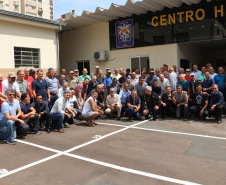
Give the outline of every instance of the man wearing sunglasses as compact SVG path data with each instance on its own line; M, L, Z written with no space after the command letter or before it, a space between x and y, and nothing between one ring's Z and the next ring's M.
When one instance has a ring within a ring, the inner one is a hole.
M11 89L15 90L15 91L19 98L21 98L21 94L18 84L15 82L16 78L16 74L14 72L10 72L8 75L7 79L2 82L2 93L6 95L7 89Z

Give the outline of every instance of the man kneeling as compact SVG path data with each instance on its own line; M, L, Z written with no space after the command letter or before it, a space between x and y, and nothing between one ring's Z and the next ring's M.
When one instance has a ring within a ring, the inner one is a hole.
M65 90L63 95L61 98L57 99L50 113L51 114L52 122L52 127L58 129L59 133L64 133L63 126L64 128L64 123L74 124L75 122L74 118L75 116L74 112L72 112L70 108L70 104L68 100L69 100L70 96L70 92L69 90Z
M86 120L87 120L87 124L90 126L94 126L93 120L99 116L103 115L104 113L99 106L99 109L97 105L97 100L96 100L98 96L98 95L97 91L93 91L91 95L86 101L83 108L82 113L83 118Z

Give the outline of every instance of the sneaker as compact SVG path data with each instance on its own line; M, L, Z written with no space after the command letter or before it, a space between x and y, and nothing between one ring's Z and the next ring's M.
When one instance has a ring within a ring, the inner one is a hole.
M7 144L11 145L15 145L16 143L16 141L7 141Z
M35 132L31 132L31 134L39 135L43 132L37 131L33 131Z

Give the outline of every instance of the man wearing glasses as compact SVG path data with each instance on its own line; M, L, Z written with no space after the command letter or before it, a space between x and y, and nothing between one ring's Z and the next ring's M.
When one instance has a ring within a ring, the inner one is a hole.
M31 106L35 109L37 114L38 114L39 118L39 123L46 122L46 132L50 133L50 116L48 104L46 101L43 101L43 97L41 93L37 93L39 94L36 94L36 100Z
M211 116L212 114L216 119L218 124L220 124L222 122L221 115L223 110L225 110L225 103L223 94L219 91L219 88L217 84L215 84L212 86L212 90L213 92L211 96L211 107L209 112Z
M115 119L119 120L120 118L122 105L121 104L120 96L119 95L115 93L115 89L113 88L111 88L110 91L110 95L108 95L106 100L106 104L108 108L105 111L105 113L111 117L114 117L114 113L117 112L117 118Z
M185 81L186 79L189 83L191 81L190 74L191 74L191 70L190 69L186 69Z
M8 75L8 78L2 82L2 93L6 95L7 89L11 89L15 90L15 91L19 98L21 98L21 92L20 92L18 84L15 82L16 78L16 74L14 72L10 72Z
M25 132L29 128L22 119L18 119L21 115L21 109L19 103L20 102L16 99L15 98L15 90L13 89L8 89L5 93L7 94L7 98L6 101L8 102L3 102L1 111L0 116L0 127L4 127L6 128L5 132L0 134L0 139L7 139L7 143L13 145L17 144L16 143L14 139L16 138L16 136L15 125L16 125L18 130Z

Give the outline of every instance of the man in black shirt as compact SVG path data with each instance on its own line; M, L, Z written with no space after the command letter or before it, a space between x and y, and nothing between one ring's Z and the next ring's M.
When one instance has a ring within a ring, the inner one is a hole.
M196 119L199 119L201 115L202 117L203 115L204 120L208 115L208 110L207 112L208 103L208 99L207 95L202 92L202 88L201 84L197 84L196 87L196 91L198 91L190 95L189 99L192 100L192 106L190 108L190 113L196 116Z
M166 89L166 93L163 93L161 97L161 105L162 103L161 110L161 115L162 119L165 119L165 115L170 116L174 115L173 116L175 117L176 110L175 110L176 108L174 103L173 102L172 94L171 93L172 91L171 86L168 86Z
M141 103L140 99L137 95L137 91L135 90L133 90L130 96L129 95L126 99L127 109L126 107L125 112L128 116L128 121L131 122L133 117L137 120L142 120L142 119L139 112Z
M120 85L123 86L126 81L127 78L124 71L121 73L121 76L118 81L119 81Z
M161 93L161 87L158 86L158 82L156 78L154 81L153 79L152 92L153 92L157 94L159 97Z
M38 93L36 96L36 100L31 106L35 109L37 114L38 114L39 118L39 122L42 123L42 122L46 122L46 132L50 133L50 117L49 108L47 102L43 101L43 99L42 94Z
M158 95L156 93L152 92L152 88L151 86L147 86L145 90L145 95L143 97L142 106L143 114L147 120L148 119L148 115L152 112L153 114L153 120L156 121L157 117L157 115L159 108L161 104L161 102Z

